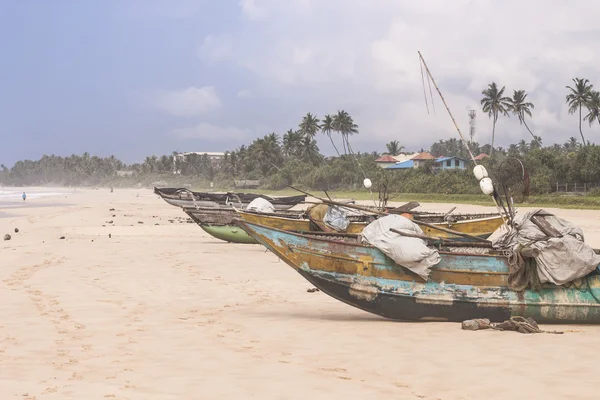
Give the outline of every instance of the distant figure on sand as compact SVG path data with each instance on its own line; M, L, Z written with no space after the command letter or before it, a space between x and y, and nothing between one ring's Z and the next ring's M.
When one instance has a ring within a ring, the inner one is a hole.
M27 200L26 199L26 194L27 193L23 192L22 197L23 201Z

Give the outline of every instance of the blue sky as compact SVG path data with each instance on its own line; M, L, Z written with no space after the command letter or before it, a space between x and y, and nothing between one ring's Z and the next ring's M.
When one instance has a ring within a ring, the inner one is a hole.
M463 130L467 132L467 110L478 106L481 91L493 80L511 89L526 89L536 106L530 127L548 143L578 137L576 117L568 115L564 103L565 87L575 75L600 81L597 45L600 36L595 28L600 12L600 6L591 0L570 2L457 0L450 5L446 1L350 0L102 0L4 1L0 1L0 124L0 162L9 165L21 158L37 159L44 153L62 155L87 152L104 156L113 154L127 162L137 162L147 155L184 151L216 151L229 150L272 131L280 133L295 127L306 111L321 115L346 108L361 128L354 147L364 151L383 150L385 142L397 140L411 150L429 146L432 141L457 136L438 100L437 115L426 114L416 50L421 50ZM513 118L498 121L497 142L502 146L527 137L527 132ZM487 116L478 112L477 141L488 143L491 129ZM600 128L585 126L587 137L594 142ZM327 154L331 150L324 137L318 143Z

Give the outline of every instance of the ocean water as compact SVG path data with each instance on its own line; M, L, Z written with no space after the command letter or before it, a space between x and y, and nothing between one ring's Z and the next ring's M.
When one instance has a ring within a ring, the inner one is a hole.
M0 218L5 218L9 216L18 216L13 212L18 212L17 209L36 207L61 206L68 204L58 203L50 203L46 201L41 203L35 201L36 199L57 197L65 195L72 192L66 191L62 191L54 189L34 188L25 188L25 190L21 188L10 188L2 187L0 190ZM26 202L21 199L24 190L27 196Z
M0 202L8 200L21 200L22 193L25 192L28 200L31 199L59 196L66 194L70 192L46 191L32 190L34 191L22 190L19 191L15 190L4 190L0 189Z

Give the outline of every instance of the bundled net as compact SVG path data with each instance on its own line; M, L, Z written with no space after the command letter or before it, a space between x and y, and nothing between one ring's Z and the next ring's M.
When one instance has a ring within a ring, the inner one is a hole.
M530 183L529 176L522 162L518 159L513 157L509 157L502 162L494 172L495 178L495 182L501 195L503 195L509 205L515 203L522 203L528 198L530 191Z

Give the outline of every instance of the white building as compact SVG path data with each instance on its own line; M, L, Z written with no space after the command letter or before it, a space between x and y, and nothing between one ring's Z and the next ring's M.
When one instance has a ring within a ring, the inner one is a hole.
M218 166L222 162L225 157L225 152L182 152L174 156L173 161L173 170L175 174L181 173L181 171L177 169L177 161L185 161L187 156L194 154L197 155L202 156L206 155L211 162L212 166Z

